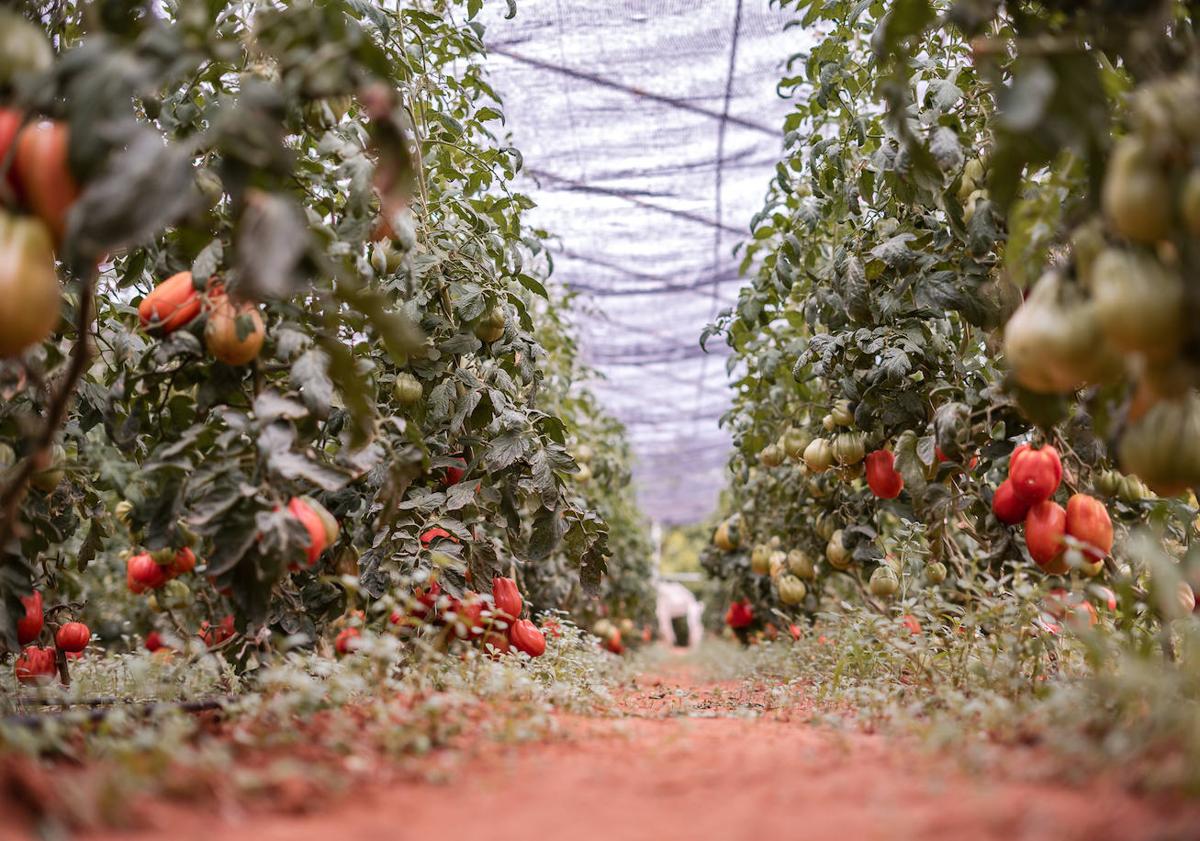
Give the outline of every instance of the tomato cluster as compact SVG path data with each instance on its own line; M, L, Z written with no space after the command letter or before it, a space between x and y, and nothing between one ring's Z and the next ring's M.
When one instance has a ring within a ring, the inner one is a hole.
M236 366L248 364L258 357L266 338L265 324L259 309L252 303L232 300L220 281L210 279L202 292L197 286L192 271L182 271L159 283L138 305L139 320L143 328L155 335L166 336L193 323L202 313L206 313L204 336L206 346L213 357L226 364Z
M520 618L524 608L524 601L517 584L512 578L496 576L493 580L491 598L467 590L460 599L444 593L439 582L435 581L414 591L408 611L394 610L388 619L392 625L407 629L429 624L447 626L457 639L478 641L486 651L503 654L514 648L536 658L545 653L547 629L539 629L532 621Z
M152 553L144 552L133 555L126 561L126 584L131 593L140 594L161 588L170 581L193 570L197 562L194 552L187 546L173 552L169 551Z
M1037 449L1022 443L1010 454L1009 475L995 491L992 504L993 513L1001 522L1011 525L1024 521L1026 546L1031 558L1046 572L1059 575L1067 573L1073 565L1068 560L1066 535L1078 542L1082 556L1076 565L1089 575L1097 575L1113 545L1113 525L1104 503L1086 494L1072 494L1065 509L1052 499L1062 481L1063 469L1057 450L1049 445Z
M56 650L68 657L80 657L91 640L91 632L86 624L76 621L69 621L63 624L54 632L54 646L39 646L34 644L42 634L45 627L45 613L43 596L38 590L20 598L24 611L16 623L18 641L23 648L14 665L14 674L21 684L42 684L52 681L58 673Z
M54 251L65 235L68 215L80 192L68 164L68 134L66 126L58 122L26 119L25 115L10 108L0 108L0 161L11 160L4 185L14 204L0 212L0 357L15 355L47 339L60 321L61 292L55 268Z

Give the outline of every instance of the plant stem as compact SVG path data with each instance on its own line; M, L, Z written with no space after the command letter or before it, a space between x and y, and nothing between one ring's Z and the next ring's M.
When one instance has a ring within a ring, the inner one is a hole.
M89 261L89 269L79 282L80 292L76 324L77 336L67 371L49 406L44 425L36 437L31 452L22 463L9 483L0 494L0 547L7 545L17 532L17 520L20 506L27 492L30 480L36 468L44 465L53 445L56 436L65 419L68 408L77 386L87 368L92 356L92 344L89 339L89 330L94 312L95 285L97 280L97 267Z

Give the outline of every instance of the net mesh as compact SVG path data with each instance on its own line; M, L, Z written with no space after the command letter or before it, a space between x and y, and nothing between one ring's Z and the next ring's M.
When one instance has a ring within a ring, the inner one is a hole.
M513 142L524 153L528 183L521 185L538 203L529 220L554 235L555 280L578 291L585 302L578 317L583 358L604 376L592 385L604 404L627 425L637 459L635 476L645 512L668 524L694 522L711 512L722 485L730 440L716 422L729 404L725 346L718 340L702 353L698 334L717 312L735 300L739 282L733 247L745 237L750 217L760 209L768 182L781 153L782 121L790 105L774 92L789 56L801 49L799 29L783 30L789 16L764 1L723 0L708 3L521 0L514 20L504 19L505 4L488 5L483 13L493 86L503 98Z

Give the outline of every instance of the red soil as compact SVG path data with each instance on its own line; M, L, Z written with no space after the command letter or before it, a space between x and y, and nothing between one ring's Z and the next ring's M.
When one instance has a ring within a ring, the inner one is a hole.
M1083 788L1031 778L1037 752L1024 749L999 749L999 769L970 775L953 757L934 756L903 740L811 724L803 707L773 708L768 688L734 683L700 683L676 669L647 677L621 698L622 718L559 717L561 738L517 746L488 743L471 752L447 751L419 760L426 769L435 764L452 783L434 783L415 773L381 775L379 784L317 802L315 814L286 815L164 803L142 810L157 828L138 833L112 832L84 836L91 841L137 838L179 841L276 841L456 838L518 839L568 837L576 841L747 841L751 839L977 841L1075 841L1200 839L1200 801L1135 796L1110 780L1093 781ZM295 811L298 804L274 804Z

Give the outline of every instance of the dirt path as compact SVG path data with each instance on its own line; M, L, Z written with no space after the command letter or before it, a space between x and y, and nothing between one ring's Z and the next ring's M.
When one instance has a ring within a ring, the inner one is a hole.
M158 831L92 835L88 841L140 838L179 841L278 841L455 838L486 838L490 841L566 837L579 841L747 841L751 839L976 841L1038 839L1104 841L1200 839L1200 804L1135 798L1109 781L1094 781L1085 789L1030 781L1026 752L1014 752L1001 779L968 775L959 763L880 736L810 725L803 707L773 708L768 687L698 681L684 668L667 666L621 697L622 718L561 717L561 739L512 747L490 744L469 755L448 753L439 758L450 782L405 781L340 797L312 815L221 815L167 806L157 814Z
M1200 805L1132 797L1108 780L1077 788L1028 780L1028 752L1013 752L1000 774L968 775L953 760L932 758L913 746L874 735L811 725L803 708L773 708L767 687L699 681L684 668L670 666L643 677L622 699L623 718L560 717L560 740L516 746L489 744L472 753L448 752L421 761L442 764L438 772L451 782L410 779L339 797L310 816L216 814L163 805L156 815L157 831L92 835L89 840L144 839L251 841L486 838L490 841L568 837L574 841L748 841L752 839L976 841L1200 840Z

